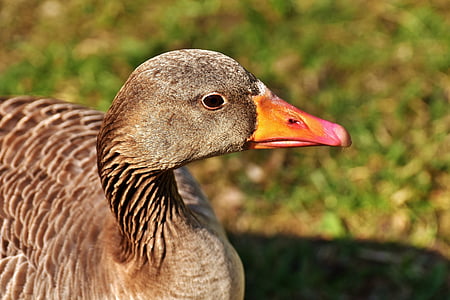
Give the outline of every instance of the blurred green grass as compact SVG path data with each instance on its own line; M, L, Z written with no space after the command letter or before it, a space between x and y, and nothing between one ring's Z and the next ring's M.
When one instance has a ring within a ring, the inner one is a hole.
M367 298L382 299L392 294L398 299L449 299L450 267L450 4L447 0L419 1L282 0L206 1L185 0L160 2L142 1L108 1L104 3L84 0L60 2L55 0L35 1L4 1L0 3L0 95L29 94L57 97L105 110L128 75L138 64L159 53L180 48L201 48L217 50L235 58L262 80L280 96L304 110L343 125L351 132L354 144L348 149L311 148L240 153L193 164L191 168L200 180L240 252L247 270L247 299L356 299ZM328 259L341 266L336 276L329 276L317 257L322 248L312 237L330 241L329 246L338 254ZM386 253L396 259L384 267L351 254L355 252ZM358 286L365 292L351 293L352 285ZM432 260L430 269L425 271L424 261ZM441 257L429 255L429 250L439 253ZM365 244L361 241L371 241L377 244ZM298 269L305 273L299 277Z

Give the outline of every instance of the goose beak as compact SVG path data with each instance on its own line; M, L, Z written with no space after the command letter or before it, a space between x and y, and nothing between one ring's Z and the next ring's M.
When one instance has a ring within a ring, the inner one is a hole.
M256 105L257 115L257 124L256 129L252 135L248 140L249 149L265 149L294 147L317 146L323 145L334 146L347 147L351 145L351 138L346 129L339 125L316 117L300 110L281 99L266 88L265 94L253 96L253 100Z

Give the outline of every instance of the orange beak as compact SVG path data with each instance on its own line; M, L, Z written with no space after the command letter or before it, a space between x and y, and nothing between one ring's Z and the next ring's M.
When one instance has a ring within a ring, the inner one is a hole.
M323 145L347 147L351 145L351 138L348 132L342 126L316 117L302 111L291 105L279 98L267 89L264 95L252 96L257 108L257 125L256 129L248 141L249 149L259 149L282 148L293 147L316 146Z

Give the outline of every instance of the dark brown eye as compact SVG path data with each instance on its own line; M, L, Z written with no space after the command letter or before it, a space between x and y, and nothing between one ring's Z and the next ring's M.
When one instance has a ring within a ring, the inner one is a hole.
M202 102L203 106L208 109L210 110L214 110L218 109L222 107L226 104L226 102L223 96L219 94L213 93L215 94L210 94L203 97Z

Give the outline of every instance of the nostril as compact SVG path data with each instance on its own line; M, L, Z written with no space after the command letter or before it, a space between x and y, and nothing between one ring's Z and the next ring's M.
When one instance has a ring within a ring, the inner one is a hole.
M306 127L306 124L302 121L297 119L291 118L288 119L288 124L293 125L301 126L302 127Z

